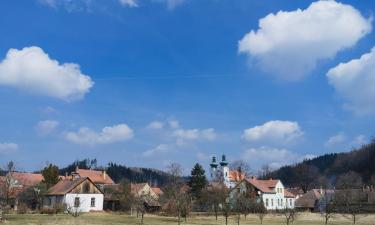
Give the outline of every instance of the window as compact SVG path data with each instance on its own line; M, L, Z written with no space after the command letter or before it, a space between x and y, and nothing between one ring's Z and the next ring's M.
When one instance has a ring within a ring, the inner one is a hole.
M292 199L291 198L289 201L291 208L293 205Z
M280 206L280 199L277 199L277 203L278 201L277 205Z
M281 199L281 206L283 206L283 199Z
M80 198L78 197L76 197L74 201L74 207L79 207L80 205Z
M95 207L95 198L91 198L91 207Z
M270 206L269 205L269 199L266 199L266 207Z
M271 200L271 207L275 206L274 205L274 202L272 198Z

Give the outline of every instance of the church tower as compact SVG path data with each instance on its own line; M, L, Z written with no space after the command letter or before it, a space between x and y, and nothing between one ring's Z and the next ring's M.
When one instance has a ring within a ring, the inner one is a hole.
M224 182L227 186L230 184L229 175L229 171L228 162L226 161L226 157L223 153L222 157L222 161L220 163L221 170Z
M215 180L217 177L216 178L217 174L218 165L216 161L216 157L214 155L212 158L212 161L210 165L210 176L211 180Z

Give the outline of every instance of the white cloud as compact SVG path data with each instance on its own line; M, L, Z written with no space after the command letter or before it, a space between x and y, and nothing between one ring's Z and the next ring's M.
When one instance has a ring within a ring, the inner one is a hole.
M185 0L154 0L152 1L166 4L167 8L170 10L172 10L181 5L185 2L187 1Z
M325 145L326 147L330 147L338 144L341 144L347 140L345 139L347 139L345 134L341 132L342 133L335 134L337 135L332 136L326 141Z
M147 129L162 129L164 127L164 123L159 121L154 121L150 123L147 127Z
M142 153L144 154L141 154L145 157L150 157L156 155L164 154L168 153L171 149L169 145L163 144L161 144L159 145L155 148L148 150Z
M259 29L255 31L253 30L246 34L239 42L239 52L247 54L258 63L264 71L277 76L282 79L292 81L301 79L312 71L319 60L329 59L334 57L338 52L356 45L357 41L372 31L371 19L364 18L361 13L350 5L339 3L335 1L328 1L323 0L312 3L306 10L298 9L290 12L280 11L275 14L270 14L259 20Z
M281 149L266 147L262 146L264 147L256 148L251 148L246 150L244 154L243 158L251 163L255 168L259 168L264 165L268 165L272 167L274 169L281 167L281 166L291 164L302 158L299 155L292 152L286 149Z
M361 135L357 135L359 136L356 136L352 142L352 145L355 147L360 147L365 144L369 142L368 141L366 137L367 136Z
M104 127L101 132L95 132L88 128L82 127L76 132L67 132L65 135L66 140L74 143L86 145L107 144L123 141L129 140L129 139L133 138L134 134L132 129L127 126L129 125L123 124L113 125L115 126Z
M7 154L17 151L19 146L17 145L19 144L13 143L0 143L0 153L3 154Z
M131 7L131 8L138 7L138 5L137 0L119 0L120 4L124 6Z
M214 129L212 128L208 128L210 129L202 129L204 130L196 129L180 129L176 130L173 132L173 136L177 137L178 139L182 141L187 140L197 140L199 139L203 140L207 140L211 141L215 139L216 138L216 134Z
M47 6L51 8L56 9L62 8L69 12L74 12L78 11L89 10L93 2L93 0L36 0L41 4Z
M343 106L357 114L361 115L366 114L375 113L375 87L374 89L375 81L375 46L371 51L371 52L363 55L358 59L352 60L346 63L342 63L333 68L328 71L327 76L331 85L333 85L337 93L348 102L348 103Z
M242 138L248 141L253 142L263 142L280 144L284 144L292 142L298 139L304 135L297 122L287 121L281 121L277 120L275 121L270 121L263 124L264 125L257 126L244 130Z
M48 135L49 134L55 130L58 127L59 123L58 121L52 120L46 120L42 121L39 121L35 128L38 134L42 136Z
M177 120L170 120L169 123L170 128L175 129L179 128L180 126L179 121Z
M82 99L94 84L90 77L81 73L79 66L77 64L69 63L60 64L58 61L51 59L41 48L33 46L35 47L26 47L21 50L13 49L9 50L4 60L0 62L0 85L13 87L42 95L44 95L70 101Z

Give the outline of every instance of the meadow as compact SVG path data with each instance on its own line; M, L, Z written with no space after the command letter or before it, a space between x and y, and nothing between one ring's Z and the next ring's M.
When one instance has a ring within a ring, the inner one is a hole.
M28 214L17 214L7 215L4 224L11 225L73 225L135 225L140 225L140 219L134 216L121 214L105 213L89 213L87 214L83 214L76 218L69 215L60 214L56 215ZM221 225L225 224L224 218L220 217L216 221L214 216L193 216L188 218L187 222L180 222L184 225ZM318 214L304 213L299 215L293 224L298 225L324 225L324 218ZM177 224L177 219L175 218L150 215L146 215L144 221L144 225L173 225ZM279 225L286 224L282 215L267 215L262 223L265 225ZM348 219L341 215L337 215L328 223L331 225L350 225L353 223ZM249 215L247 218L241 217L240 224L247 225L259 225L260 221L256 215ZM362 225L375 225L375 215L368 215L366 216L361 216L359 221L355 224ZM228 225L233 225L237 224L236 218L234 216L229 218Z

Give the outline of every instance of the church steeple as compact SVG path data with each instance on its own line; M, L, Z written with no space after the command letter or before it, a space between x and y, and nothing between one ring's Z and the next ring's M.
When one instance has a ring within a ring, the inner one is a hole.
M223 167L228 165L228 162L226 161L226 157L224 153L222 156L222 161L220 163L221 166Z
M212 160L211 165L210 163L211 168L217 168L218 166L217 162L216 161L216 157L214 156L213 155Z

